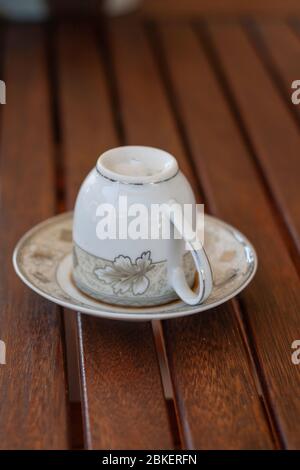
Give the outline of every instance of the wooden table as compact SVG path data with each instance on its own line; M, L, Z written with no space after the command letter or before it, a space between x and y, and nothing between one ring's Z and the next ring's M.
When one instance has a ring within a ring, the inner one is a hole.
M292 342L300 338L299 234L300 230L300 138L299 129L300 107L291 103L291 81L300 78L300 21L222 18L207 20L203 18L150 21L138 16L108 22L64 23L55 21L48 25L3 26L1 30L1 76L7 84L7 104L0 107L1 138L0 241L0 339L5 341L7 350L6 365L0 365L0 446L5 449L30 448L34 449L75 448L133 449L142 448L251 449L300 448L300 367L292 363ZM56 213L71 209L80 183L102 151L121 144L141 144L161 147L174 154L207 210L236 226L250 238L258 252L259 268L254 281L238 298L210 311L182 319L140 324L102 320L62 310L29 290L16 277L11 264L12 250L19 237L34 224ZM78 371L75 356L74 337L78 344ZM81 405L76 395L80 385Z

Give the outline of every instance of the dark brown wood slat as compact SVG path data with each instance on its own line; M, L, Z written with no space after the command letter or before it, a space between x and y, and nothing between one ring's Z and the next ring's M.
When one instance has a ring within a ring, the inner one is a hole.
M291 363L291 342L300 336L299 321L300 302L299 293L299 281L286 247L277 227L264 190L248 150L221 89L221 85L213 72L197 37L189 28L164 27L160 30L164 38L165 48L176 98L191 147L197 171L212 204L217 213L236 226L249 236L258 252L259 267L254 281L240 296L248 330L251 334L251 343L255 348L267 397L271 401L273 415L285 445L289 448L299 448L300 424L300 399L296 391L299 389L299 370ZM234 42L228 41L224 32L222 39L233 55L242 42L242 38L236 37ZM218 30L214 29L215 35L221 40ZM253 87L257 87L257 82L253 77Z
M236 24L231 26L221 25L211 27L212 36L231 88L255 150L256 154L277 204L280 208L282 216L285 220L298 250L300 250L300 206L298 202L300 198L299 182L300 164L299 154L300 142L300 136L298 127L289 110L290 102L284 103L274 84L250 43L242 27Z
M258 37L259 41L258 43L268 57L275 72L281 83L281 87L285 93L287 102L300 117L300 107L292 104L291 97L293 90L291 87L292 81L299 79L300 73L300 41L296 34L286 22L282 21L268 21L256 20L254 26L251 30L255 33L259 33Z
M7 104L2 107L2 122L0 172L1 177L0 194L1 207L0 228L0 333L7 346L7 364L0 367L0 448L5 449L51 449L68 447L68 432L65 377L62 341L61 337L62 327L59 308L47 301L42 299L23 285L14 272L11 259L14 246L21 235L33 225L52 215L55 209L55 193L52 163L52 147L46 59L44 47L44 36L39 28L29 27L20 28L10 27L6 39L4 74L7 85Z
M244 347L239 332L232 304L226 306L197 316L164 322L168 352L177 401L177 409L181 424L185 446L192 448L266 448L272 447L266 423L255 388ZM125 21L117 21L111 28L111 38L115 68L115 74L118 85L121 113L127 143L159 146L173 153L178 159L181 167L192 182L200 200L197 181L182 145L151 50L144 31L139 25Z
M78 326L80 342L80 354L83 391L82 395L84 414L86 444L88 448L132 449L141 448L172 448L172 441L161 383L151 326L148 322L139 324L123 322L106 321L79 314ZM72 207L79 184L95 163L98 155L108 148L120 144L114 128L113 118L104 69L101 63L94 34L88 27L81 26L72 27L64 25L59 29L58 36L59 68L59 80L61 104L61 118L63 145L66 173L66 186L68 207Z

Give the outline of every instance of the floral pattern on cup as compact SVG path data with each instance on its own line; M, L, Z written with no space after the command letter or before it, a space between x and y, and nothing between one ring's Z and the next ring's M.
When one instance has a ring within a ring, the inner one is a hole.
M135 306L156 305L168 302L177 298L176 294L169 283L168 276L167 261L163 260L158 262L153 261L151 250L147 250L143 252L135 259L129 256L121 254L110 260L97 257L81 249L78 245L74 244L73 251L73 270L72 274L73 280L77 287L83 292L89 296L99 300L114 304ZM195 277L195 269L193 259L191 253L187 252L183 257L183 265L189 285L193 285Z
M129 256L120 255L114 259L113 263L102 268L99 268L94 271L98 279L111 286L115 294L124 294L130 290L134 296L144 294L149 287L150 281L146 274L154 267L151 258L151 251L145 252L133 262Z

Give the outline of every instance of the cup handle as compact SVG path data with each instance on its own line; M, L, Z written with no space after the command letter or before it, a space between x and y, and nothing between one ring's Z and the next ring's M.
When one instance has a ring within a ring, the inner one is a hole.
M187 226L187 221L185 218L184 223L178 223L179 220L183 222L182 209L180 205L177 201L173 200L164 205L163 212L167 218L179 232L181 239L172 238L171 243L171 248L168 261L168 274L170 283L177 294L185 303L192 305L200 304L207 299L212 289L213 283L211 267L203 246L199 250L199 247L195 245L195 242L188 240L185 236L183 226ZM191 250L191 252L199 278L199 287L198 292L194 292L188 285L182 265L182 259L181 252L178 248L183 238Z

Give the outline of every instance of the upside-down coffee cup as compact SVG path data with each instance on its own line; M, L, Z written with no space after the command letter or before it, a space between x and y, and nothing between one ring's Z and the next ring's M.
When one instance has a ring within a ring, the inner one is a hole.
M195 198L190 185L178 166L176 159L165 151L149 147L137 146L125 146L109 150L100 156L95 167L85 179L80 189L75 206L73 232L73 280L79 290L92 297L107 303L128 306L152 306L166 303L179 298L191 305L200 304L208 297L212 289L212 274L209 262L202 243L192 237L188 237L183 227L189 227L189 234L195 222L186 219L184 208L190 206L195 211ZM170 230L162 234L163 221L168 221Z

